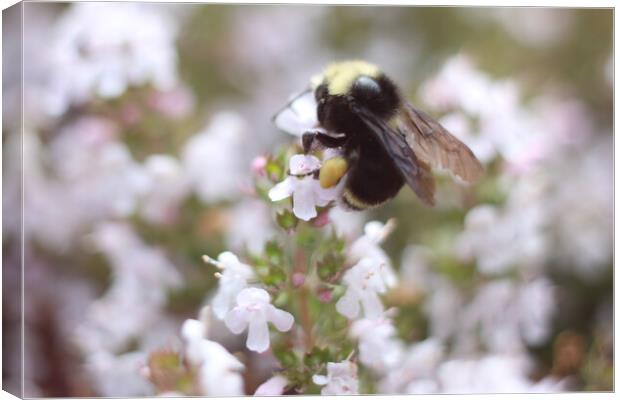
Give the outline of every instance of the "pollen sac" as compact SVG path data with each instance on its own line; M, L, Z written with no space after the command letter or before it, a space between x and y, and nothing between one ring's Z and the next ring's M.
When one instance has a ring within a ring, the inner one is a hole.
M319 177L319 182L321 187L325 189L335 186L342 177L347 171L348 166L347 162L344 158L340 157L336 157L326 160L320 170Z

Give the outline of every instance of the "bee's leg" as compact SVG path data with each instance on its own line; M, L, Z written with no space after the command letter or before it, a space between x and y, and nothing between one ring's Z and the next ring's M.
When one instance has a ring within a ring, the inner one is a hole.
M342 146L346 143L348 137L344 134L331 134L321 130L315 130L306 132L302 136L302 143L305 153L310 152L317 141L324 147L329 148L334 148Z

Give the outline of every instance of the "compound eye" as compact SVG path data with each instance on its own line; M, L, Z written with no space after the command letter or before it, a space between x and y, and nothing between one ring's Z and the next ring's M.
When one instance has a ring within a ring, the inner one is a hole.
M379 95L381 91L381 88L378 82L374 79L368 76L363 75L356 80L354 84L354 90L359 93L361 93L365 96L372 96Z

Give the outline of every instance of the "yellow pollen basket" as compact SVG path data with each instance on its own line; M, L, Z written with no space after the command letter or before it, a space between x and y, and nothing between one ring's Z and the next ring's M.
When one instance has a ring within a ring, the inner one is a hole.
M325 161L319 172L319 180L320 186L324 189L330 188L336 185L338 182L347 171L348 167L348 163L344 158L340 157L335 157Z
M355 81L359 76L364 75L375 78L380 74L379 68L372 64L364 61L344 61L330 64L321 75L313 77L311 81L313 87L315 88L322 83L327 83L328 91L330 95L343 95L347 93Z

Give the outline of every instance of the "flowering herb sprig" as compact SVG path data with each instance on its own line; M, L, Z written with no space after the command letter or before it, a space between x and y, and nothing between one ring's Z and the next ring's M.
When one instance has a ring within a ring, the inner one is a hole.
M549 333L548 321L552 311L549 282L545 279L502 276L481 284L480 274L500 273L513 266L515 257L502 246L511 230L487 241L490 223L505 222L500 214L478 207L467 210L476 201L463 198L463 204L450 210L465 227L449 222L423 233L426 246L407 246L398 276L382 245L396 228L396 219L373 221L344 230L339 224L337 213L345 213L339 201L347 170L333 174L326 187L321 180L321 170L338 167L338 149L305 153L300 142L256 158L251 165L254 181L252 193L269 207L276 230L262 248L235 254L229 251L203 257L205 262L218 279L217 289L208 301L222 334L231 336L243 350L233 354L221 352L208 338L184 331L184 347L174 358L164 351L160 357L169 365L169 375L162 373L154 353L149 376L157 389L187 394L252 393L256 395L459 392L469 385L480 391L499 391L480 377L498 373L506 386L518 391L547 391L565 384L552 377L533 383L524 362L528 359L525 346L539 344ZM316 122L309 113L317 107L292 107L281 114L280 127L296 135L316 127ZM252 368L257 357L261 364L273 366L255 388L240 388L236 376ZM227 389L220 387L226 381L212 372L206 358L193 353L209 350L229 368ZM438 219L429 213L406 209L416 217L401 221L405 231L410 220L422 225ZM476 196L488 202L484 181ZM527 243L522 247L536 254L537 243ZM525 186L522 196L531 195L532 188ZM536 299L536 312L532 314L531 299ZM465 376L472 382L462 382L454 376ZM449 209L451 204L438 204L438 208ZM291 112L301 118L296 123ZM493 249L487 243L500 243Z
M204 255L205 268L211 268L219 283L210 302L210 318L220 320L231 335L240 335L248 352L275 357L277 365L272 378L259 387L258 394L293 393L354 394L359 392L360 383L358 373L366 367L360 363L360 350L356 343L358 339L351 330L352 323L359 319L380 317L385 314L381 298L396 282L390 261L379 245L396 226L392 220L385 224L376 221L367 224L364 233L355 240L338 234L329 220L329 210L335 206L339 188L322 189L316 177L322 161L316 156L283 152L273 157L265 157L255 168L256 193L276 209L274 218L282 232L266 243L261 254L237 255L227 251L215 256ZM196 356L188 353L200 347L195 329L189 329L198 323L188 320L184 329L185 353L193 372L185 374L185 378L202 379L206 376ZM189 385L194 388L208 387L207 383ZM368 345L364 345L363 358L368 358Z

